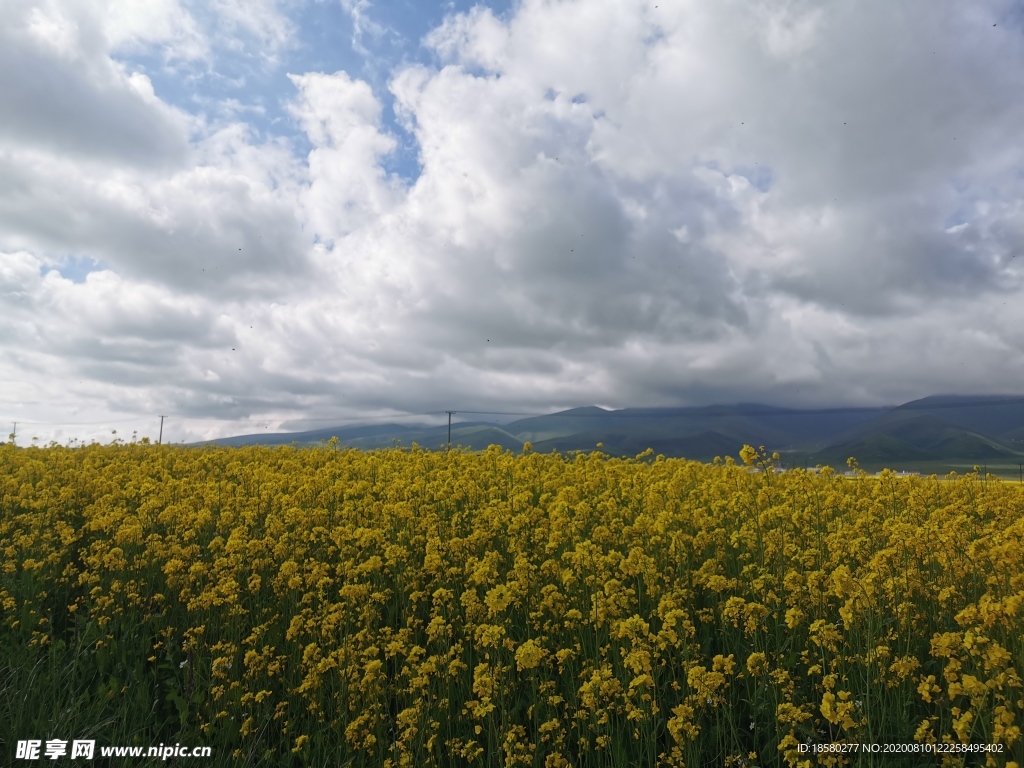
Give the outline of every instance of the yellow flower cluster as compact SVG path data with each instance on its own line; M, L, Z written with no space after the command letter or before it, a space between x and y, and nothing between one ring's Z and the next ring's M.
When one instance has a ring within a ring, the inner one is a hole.
M924 763L1009 765L1024 760L1021 719L1024 708L1024 496L1013 486L967 477L842 478L830 471L774 473L769 455L746 446L740 456L763 473L728 459L708 465L644 454L628 460L590 454L428 452L416 447L375 451L285 448L193 449L135 444L41 449L0 446L1 646L57 669L75 664L82 697L114 707L119 696L133 695L152 725L141 741L213 745L240 764L386 766L849 765L856 754L801 750L804 743L859 742L1001 745L1001 752L932 754ZM6 688L9 701L32 694Z

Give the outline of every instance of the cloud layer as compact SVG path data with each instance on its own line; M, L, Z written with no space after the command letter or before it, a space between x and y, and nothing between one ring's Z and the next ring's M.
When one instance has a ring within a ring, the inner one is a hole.
M1022 371L1021 292L1024 263L1024 150L1017 139L1024 116L1024 16L1009 0L971 4L730 0L720 3L526 0L500 17L484 6L449 16L423 39L422 60L394 62L386 93L351 72L288 72L288 51L304 45L287 6L266 0L253 16L232 1L196 6L164 0L150 19L134 16L129 3L12 2L11 20L0 32L0 99L17 106L0 118L0 415L29 422L98 423L74 427L32 426L43 438L108 434L107 423L123 420L155 435L153 414L174 414L178 439L457 409L537 411L595 403L611 407L757 401L799 406L892 403L939 392L1016 392ZM142 50L171 67L217 67L218 55L250 49L264 53L256 70L286 73L291 91L283 106L302 138L261 134L230 108L219 119L166 102L128 55ZM401 143L414 141L422 172L411 181L384 170ZM368 30L375 29L368 4L346 4Z

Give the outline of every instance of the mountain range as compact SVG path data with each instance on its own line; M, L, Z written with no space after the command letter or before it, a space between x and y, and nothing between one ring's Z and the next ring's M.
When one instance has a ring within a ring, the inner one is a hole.
M845 407L808 410L782 408L754 403L675 408L629 408L611 411L592 406L524 418L501 425L480 421L452 422L451 444L478 451L494 444L519 452L528 441L536 452L593 451L599 442L605 454L633 456L651 447L656 454L705 461L729 455L735 457L745 443L781 453L783 466L828 465L844 469L847 457L854 456L862 468L957 466L988 463L1015 467L1024 460L1024 396L938 395L888 407ZM442 450L448 440L448 426L415 426L390 424L324 428L305 432L245 435L210 441L223 446L260 445L316 445L337 436L340 445L369 450L398 444L408 446L415 442L425 449Z

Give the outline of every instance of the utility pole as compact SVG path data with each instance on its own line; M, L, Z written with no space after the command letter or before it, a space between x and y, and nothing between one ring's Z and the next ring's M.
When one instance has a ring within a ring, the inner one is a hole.
M1020 481L1021 484L1024 484L1024 463L1019 463Z
M162 433L163 423L166 416L164 415L160 415L160 430L158 440L158 444L162 444Z
M446 452L450 449L451 437L451 418L455 411L445 411L448 415L448 439L446 448Z

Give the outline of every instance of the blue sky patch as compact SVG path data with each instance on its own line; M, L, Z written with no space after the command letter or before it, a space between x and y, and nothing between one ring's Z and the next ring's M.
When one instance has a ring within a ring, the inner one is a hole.
M44 265L40 269L40 273L45 276L48 272L55 269L65 278L75 283L82 284L90 273L107 269L105 265L93 258L82 256L67 256L57 264Z
M358 11L360 28L338 0L304 3L291 17L297 42L278 51L275 61L267 58L254 39L234 51L222 46L216 49L213 64L176 62L168 65L156 55L130 55L119 57L129 69L143 72L151 79L157 97L190 113L203 112L213 122L245 121L261 141L280 136L290 139L298 152L306 155L312 148L296 119L286 109L298 94L287 75L320 72L331 74L343 70L352 78L367 81L382 106L382 129L399 140L395 152L380 161L383 169L413 183L422 172L415 139L396 119L393 96L386 87L396 70L419 62L433 68L440 64L435 55L421 43L424 37L452 15L469 11L477 2L459 0L438 4L407 1L366 5ZM512 10L512 0L497 0L486 4L497 17L505 18Z

